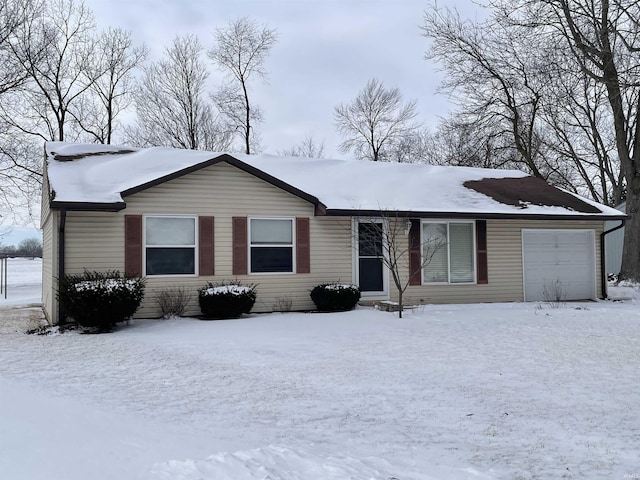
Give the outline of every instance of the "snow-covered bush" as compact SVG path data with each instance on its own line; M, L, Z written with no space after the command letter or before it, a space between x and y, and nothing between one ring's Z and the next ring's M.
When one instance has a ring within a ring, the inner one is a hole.
M58 299L62 304L66 316L71 318L84 327L92 327L100 331L110 331L118 323L130 318L138 308L144 296L145 281L139 277L122 277L118 271L100 272L93 272L86 271L81 275L67 275L59 280L58 293Z
M198 298L203 318L210 319L235 318L244 313L249 313L255 302L257 294L256 289L256 285L243 285L237 282L227 282L215 283L208 282L205 287L198 289Z
M356 305L360 298L361 294L358 285L348 284L335 282L318 285L312 289L310 295L318 310L327 312L332 311L345 311L352 310Z

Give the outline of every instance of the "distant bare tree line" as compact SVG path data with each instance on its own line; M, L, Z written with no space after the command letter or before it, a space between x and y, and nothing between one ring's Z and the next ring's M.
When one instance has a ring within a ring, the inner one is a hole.
M36 238L28 238L19 242L18 246L10 245L2 245L0 242L0 257L29 257L31 258L42 257L42 242Z

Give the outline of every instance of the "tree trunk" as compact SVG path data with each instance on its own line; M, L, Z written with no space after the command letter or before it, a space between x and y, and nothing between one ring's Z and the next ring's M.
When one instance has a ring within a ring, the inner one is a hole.
M640 176L635 176L628 180L626 211L629 217L626 222L625 227L622 263L620 274L620 279L631 280L636 282L640 282L640 182Z
M400 289L399 292L399 311L398 309L399 314L399 318L402 318L403 316L403 293Z
M251 124L250 126L251 115L250 106L246 84L244 78L241 78L241 82L245 103L245 126L244 130L245 152L246 154L250 154L250 134Z

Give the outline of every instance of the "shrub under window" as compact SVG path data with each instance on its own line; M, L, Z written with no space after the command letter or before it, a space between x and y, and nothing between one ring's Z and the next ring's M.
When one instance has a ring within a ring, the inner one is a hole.
M130 318L138 308L144 296L145 281L139 277L122 277L118 271L104 272L91 272L86 271L81 275L67 275L59 281L58 298L62 305L66 314L82 326L95 328L99 331L110 331L118 323Z
M256 285L243 285L237 282L230 282L214 283L208 282L205 287L198 290L198 298L203 318L212 319L235 318L245 313L249 313L255 302L257 294L256 289Z
M337 283L336 282L319 285L313 288L310 295L314 303L319 311L327 312L336 311L345 311L352 310L360 299L361 293L357 285Z

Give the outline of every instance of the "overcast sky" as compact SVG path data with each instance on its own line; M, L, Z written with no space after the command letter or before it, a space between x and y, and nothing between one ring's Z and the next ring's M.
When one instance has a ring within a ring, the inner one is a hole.
M419 33L423 12L430 0L126 0L86 0L87 5L93 10L99 27L121 27L131 31L137 41L146 43L151 49L153 57L159 57L176 35L196 34L206 48L212 45L214 30L244 15L277 30L278 38L266 65L270 74L267 85L257 78L251 85L252 100L263 109L264 122L258 126L264 152L273 153L298 143L309 134L325 142L325 157L350 158L337 150L340 139L335 131L333 113L335 105L352 100L371 77L377 77L388 87L398 87L406 99L417 99L420 118L427 126L435 126L439 115L445 115L451 107L446 97L435 92L441 76L433 63L423 59L429 42ZM439 4L456 6L463 14L474 16L479 8L470 0L456 0Z
M262 108L265 120L258 127L264 152L274 153L299 143L309 134L325 144L325 157L352 158L338 150L340 139L335 130L333 112L336 105L353 99L370 78L377 77L388 87L398 87L406 99L417 99L419 118L426 126L435 127L439 117L447 114L453 108L448 99L436 91L442 74L433 63L423 58L429 42L420 34L423 13L431 0L88 0L84 0L93 12L99 28L120 27L131 31L136 41L145 43L151 50L152 58L159 58L176 35L196 34L206 48L212 45L214 30L238 18L246 16L277 30L279 38L268 59L269 81L265 85L258 79L251 84L252 100ZM465 16L474 18L482 13L472 0L440 0L439 5L454 6ZM32 228L18 228L0 243L13 244L40 232Z

